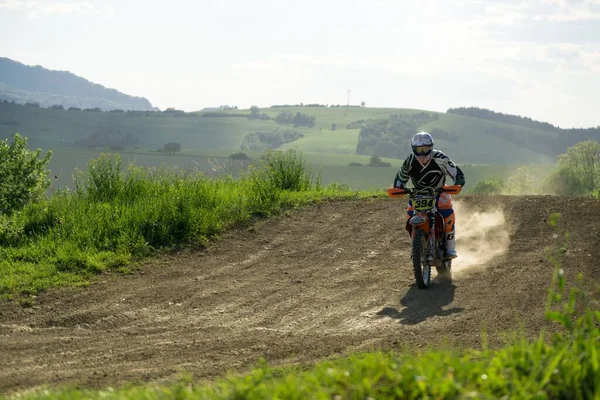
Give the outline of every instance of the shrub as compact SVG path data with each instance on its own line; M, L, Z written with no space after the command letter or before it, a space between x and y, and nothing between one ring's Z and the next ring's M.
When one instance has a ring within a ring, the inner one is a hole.
M227 158L234 160L249 160L249 158L247 154L242 152L235 152L237 153L233 153Z
M115 199L121 192L123 185L121 177L121 172L122 160L120 154L110 154L102 153L98 158L90 160L86 172L76 172L75 185L77 192L81 194L85 193L91 200L103 202Z
M43 197L45 191L50 184L47 167L53 152L49 151L44 157L40 159L41 149L34 151L27 149L27 138L15 134L12 143L8 144L8 139L0 142L0 213L10 214L14 211L21 209L25 205L38 200Z
M176 152L180 152L181 150L181 144L174 142L170 142L172 143L168 143L163 146L163 151L168 152L173 154Z
M475 185L470 192L474 194L487 194L485 195L494 194L501 194L504 190L504 181L500 177L494 176L493 177L479 181Z
M301 154L294 150L289 150L285 152L267 152L263 157L268 175L267 180L273 183L273 187L280 190L300 191L307 190L311 188L314 175L312 171L308 168L306 162ZM318 177L317 179L317 187L320 183Z
M380 157L376 155L372 155L370 158L368 165L368 166L373 167L391 167L391 163L382 161Z
M534 176L531 172L527 167L523 166L518 168L512 176L507 179L505 187L505 191L507 194L518 195L534 194L538 191L534 186L535 180Z

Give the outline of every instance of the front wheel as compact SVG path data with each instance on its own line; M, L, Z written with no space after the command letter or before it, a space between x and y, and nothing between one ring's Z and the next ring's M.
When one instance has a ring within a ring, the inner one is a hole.
M427 248L427 235L423 230L417 229L414 234L412 244L412 252L411 256L413 265L414 274L417 286L422 289L429 287L431 276L431 268L426 260Z

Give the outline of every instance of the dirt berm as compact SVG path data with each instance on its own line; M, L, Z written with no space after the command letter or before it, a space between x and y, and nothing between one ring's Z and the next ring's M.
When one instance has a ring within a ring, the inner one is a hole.
M243 371L264 358L272 365L309 362L358 351L442 345L480 348L483 328L488 332L491 346L500 346L504 332L521 328L527 336L536 336L541 329L553 327L543 319L546 296L554 269L545 257L545 247L559 247L567 230L570 234L563 267L569 281L574 282L579 271L585 275L584 285L591 293L598 290L598 261L600 257L600 201L579 198L541 197L488 197L462 196L457 199L459 258L454 262L455 277L452 283L434 282L426 291L415 288L410 258L410 241L404 229L404 201L395 199L350 200L312 206L224 234L217 243L205 250L188 250L150 261L128 276L104 274L86 289L52 290L37 297L35 307L27 309L6 301L0 302L0 391L6 392L46 384L76 383L82 386L99 387L133 381L172 378L184 370L201 379L214 377L230 370ZM557 238L546 220L553 212L561 212L561 230Z

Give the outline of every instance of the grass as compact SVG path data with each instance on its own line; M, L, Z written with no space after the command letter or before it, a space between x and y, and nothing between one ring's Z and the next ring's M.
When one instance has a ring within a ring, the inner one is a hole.
M302 155L294 151L269 153L260 165L255 165L241 173L237 180L227 172L212 178L198 170L181 170L169 168L145 168L133 165L124 169L120 155L104 154L91 161L87 169L77 173L71 190L57 190L47 200L27 206L19 212L0 217L0 295L16 298L31 296L50 287L68 285L85 285L91 277L106 270L126 270L129 265L152 254L156 250L182 245L205 245L220 232L231 227L248 224L255 218L277 214L285 209L332 198L352 197L370 194L354 192L340 185L322 187L319 174L308 167Z
M344 184L355 190L382 190L390 185L403 160L381 158L387 162L391 162L392 168L366 167L370 157L352 154L339 154L312 152L302 152L309 167L321 172L323 185L334 183ZM190 150L175 155L143 152L120 152L124 164L134 163L139 166L154 168L168 167L183 170L194 170L201 171L209 177L216 177L224 171L236 178L250 162L232 161L228 160L229 152ZM90 160L98 157L100 152L81 149L60 149L55 151L49 165L52 177L56 176L50 188L50 193L72 186L72 176L75 168L85 169ZM471 188L480 180L495 176L505 179L514 174L521 165L461 164L461 168L465 173L467 180L467 189ZM538 181L543 181L553 168L553 164L530 164L526 166ZM256 162L264 154L248 152L252 162ZM365 167L351 167L347 165L352 162L360 163Z

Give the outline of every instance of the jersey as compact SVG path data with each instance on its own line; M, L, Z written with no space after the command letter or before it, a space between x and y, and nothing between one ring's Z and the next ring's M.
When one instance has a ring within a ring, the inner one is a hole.
M414 187L416 190L427 188L437 189L445 186L446 176L450 176L456 184L465 186L465 178L461 169L457 166L441 151L433 149L431 153L430 161L425 166L421 165L416 156L412 153L406 158L395 178L394 183L394 187L404 187L410 178Z

